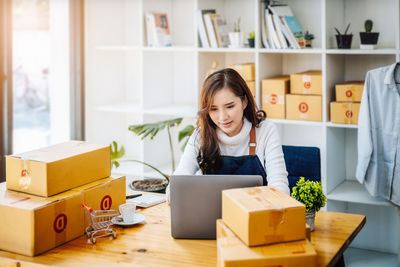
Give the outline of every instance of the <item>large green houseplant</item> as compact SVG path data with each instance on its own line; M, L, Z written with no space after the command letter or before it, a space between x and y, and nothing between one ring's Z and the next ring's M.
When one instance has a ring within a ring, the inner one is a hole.
M158 191L163 192L168 184L170 175L161 171L159 168L145 162L135 159L121 159L125 154L125 149L122 145L119 149L118 145L115 141L110 145L111 149L111 165L117 168L120 166L120 162L129 162L143 164L159 173L162 177L162 179L156 179L144 177L145 179L136 180L132 182L130 186L134 189L149 191ZM171 133L170 128L181 124L183 118L176 118L174 119L161 121L152 123L138 124L129 126L128 130L132 132L137 136L141 137L141 139L150 138L152 141L156 135L162 130L167 129L170 150L172 173L175 171L175 159ZM179 132L178 141L183 143L181 149L184 150L190 136L194 130L194 125L188 125Z
M302 176L293 189L291 196L306 206L306 222L310 227L313 232L314 228L315 213L319 211L323 207L325 206L326 202L326 197L323 192L321 182L307 181Z

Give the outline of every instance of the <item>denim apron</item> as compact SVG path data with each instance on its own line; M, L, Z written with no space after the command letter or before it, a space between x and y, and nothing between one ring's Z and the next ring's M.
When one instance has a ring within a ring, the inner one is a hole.
M255 129L253 126L250 133L249 155L241 156L222 156L222 164L221 168L208 174L235 175L258 175L262 176L263 180L263 186L267 185L266 173L263 166L260 161L258 157L255 153L256 143L256 138Z

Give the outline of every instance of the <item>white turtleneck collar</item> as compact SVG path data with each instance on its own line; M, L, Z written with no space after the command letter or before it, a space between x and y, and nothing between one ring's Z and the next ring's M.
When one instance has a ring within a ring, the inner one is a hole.
M245 117L243 120L243 124L242 128L238 134L234 136L229 136L222 131L218 128L217 127L217 132L218 138L220 143L224 145L234 145L241 144L247 140L249 138L252 125Z

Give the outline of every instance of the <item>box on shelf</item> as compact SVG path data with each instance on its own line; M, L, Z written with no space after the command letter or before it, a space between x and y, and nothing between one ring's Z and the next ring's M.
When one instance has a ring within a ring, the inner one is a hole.
M291 74L290 77L290 93L293 94L297 94L318 95L322 95L322 72L319 70L309 70L311 71L307 71L299 73Z
M312 267L316 265L316 252L309 240L304 240L280 243L271 245L251 247L246 246L220 218L217 222L217 248L218 266L223 266L227 267L232 266L270 266L293 267L303 266Z
M0 183L0 213L2 217L0 221L0 249L29 256L34 256L53 248L77 237L83 234L84 230L84 214L81 205L83 201L83 194L77 191L72 190L47 198L32 195L9 190L6 190L6 183Z
M336 101L339 102L361 102L361 99L364 86L364 82L362 81L356 81L354 82L348 82L341 84L336 84L335 88L336 92Z
M231 68L237 71L245 81L254 81L255 79L255 64L253 63L244 63L242 64L234 64L227 67L230 68Z
M222 193L222 220L247 246L254 246L289 241L305 239L305 206L301 203L282 192L272 187L257 187L234 189L224 190Z
M285 95L289 92L289 88L290 76L281 76L262 80L262 108L266 113L268 118L272 118L285 119Z
M126 202L126 186L125 177L123 176L121 177L110 177L103 179L72 189L72 191L75 191L83 193L83 200L87 205L95 210L108 210L113 209L118 211L118 207ZM85 227L89 224L85 215Z
M350 102L344 103L332 102L330 103L331 111L331 122L336 123L357 124L358 124L358 120L360 105L360 103L354 103Z
M7 188L10 189L40 196L48 197L70 189L102 178L109 177L111 168L110 163L110 150L109 146L98 145L82 141L69 141L63 143L32 151L13 155L6 156L6 172Z
M322 121L322 96L300 95L286 94L286 119L300 120L317 121Z
M255 86L255 81L246 81L246 83L254 98L256 97Z

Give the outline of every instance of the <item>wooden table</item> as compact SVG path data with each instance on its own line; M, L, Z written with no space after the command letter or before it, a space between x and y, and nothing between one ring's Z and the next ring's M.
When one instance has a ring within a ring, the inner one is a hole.
M118 239L99 238L96 245L89 243L84 235L48 252L36 257L28 257L6 252L0 250L0 266L39 266L43 265L62 266L126 266L216 266L217 258L216 240L176 240L171 237L170 230L170 212L167 204L163 203L140 212L147 218L144 224L128 228L118 228ZM338 260L365 223L365 216L352 214L338 213L319 211L316 216L315 229L311 236L312 243L318 254L317 266L333 266Z

